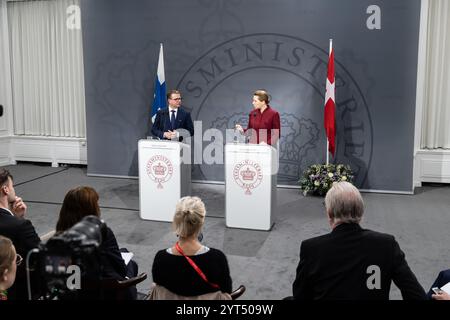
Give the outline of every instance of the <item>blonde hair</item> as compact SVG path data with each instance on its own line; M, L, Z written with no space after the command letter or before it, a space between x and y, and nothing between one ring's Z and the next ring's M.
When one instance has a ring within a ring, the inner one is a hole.
M203 225L206 213L205 205L199 197L194 197L188 196L180 199L177 203L172 225L174 230L177 235L184 238L189 237L195 235L199 233Z
M10 239L3 236L0 236L0 275L1 277L4 273L6 269L10 270L16 257L16 253L12 242Z
M331 219L345 223L353 222L355 223L359 223L363 215L364 209L364 203L361 195L359 191L355 186L348 182L335 182L332 187L327 193L325 199L325 204L327 213Z
M253 95L258 97L259 101L263 101L267 104L268 104L270 100L269 95L266 90L261 89L254 91Z

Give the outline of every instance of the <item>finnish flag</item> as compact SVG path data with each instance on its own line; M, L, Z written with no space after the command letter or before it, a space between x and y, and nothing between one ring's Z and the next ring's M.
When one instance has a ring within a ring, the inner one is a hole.
M160 47L159 58L158 62L157 73L155 81L154 96L154 100L151 113L152 123L154 123L156 117L156 113L161 109L166 107L166 90L165 77L164 66L163 49L163 45L161 42Z

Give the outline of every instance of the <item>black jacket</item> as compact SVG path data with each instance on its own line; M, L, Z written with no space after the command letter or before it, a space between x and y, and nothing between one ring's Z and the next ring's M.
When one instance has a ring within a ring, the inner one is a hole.
M440 288L450 282L450 269L448 269L440 272L438 276L431 287L428 293L427 292L427 297L430 299L432 299L431 295L435 293L432 290L432 288L436 287Z
M177 111L177 114L174 128L171 127L169 111L169 108L165 108L158 111L156 115L155 121L152 127L151 131L152 135L164 140L164 132L180 129L184 129L188 131L190 136L194 136L194 128L190 113L184 110L180 107ZM182 136L180 136L180 141L183 141Z
M195 296L217 291L218 290L203 280L184 256L175 255L168 253L165 249L157 252L152 265L152 271L153 281L176 294L186 296ZM217 284L222 292L231 293L232 287L232 281L228 264L225 254L219 250L212 248L207 252L197 255L189 256L206 276L209 282Z
M405 256L393 236L363 229L357 224L350 223L338 225L331 233L303 241L300 250L300 261L297 269L296 278L293 284L294 299L310 300L323 299L350 300L388 300L392 280L400 290L404 299L425 299L425 292L410 269L406 261ZM376 274L380 274L379 289L372 287L376 284Z
M40 239L35 230L35 229L29 220L23 218L19 218L10 214L6 209L0 208L0 235L7 237L12 241L15 247L18 254L25 258L27 253L32 249L37 247L40 243Z
M87 278L83 280L89 282L85 285L82 279L82 288L78 293L77 299L84 300L94 300L103 299L107 300L126 299L136 299L135 286L122 289L116 288L109 288L105 287L101 279L107 279L124 280L127 276L127 267L123 259L115 236L112 230L108 227L107 227L101 243L99 247L99 267L101 267L101 275L90 275L90 279ZM83 290L83 283L85 288Z
M123 259L115 236L112 230L108 226L106 229L106 235L102 242L100 246L100 258L103 269L102 276L104 278L110 278L120 280L124 280L127 275L127 268Z
M7 210L0 208L0 235L7 237L13 242L17 253L21 255L25 259L30 250L39 247L40 239L36 232L34 227L29 220L11 215ZM13 286L8 291L9 299L14 300L26 300L28 297L26 279L25 260L21 264L17 270L16 279Z

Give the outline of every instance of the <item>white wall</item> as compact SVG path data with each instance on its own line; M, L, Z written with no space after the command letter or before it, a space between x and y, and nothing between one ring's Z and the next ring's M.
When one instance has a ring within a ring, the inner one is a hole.
M415 132L414 155L414 168L413 181L414 187L422 186L422 182L427 182L450 183L450 150L440 149L421 149L421 143L422 125L426 101L425 96L425 87L427 50L430 50L427 43L428 25L428 20L429 0L421 0L421 16L419 41L418 62L417 87L416 98L416 111Z
M4 113L2 117L0 117L0 136L7 136L12 134L12 130L13 110L11 76L10 64L8 27L7 10L6 0L0 0L0 76L0 104L2 104L4 108Z
M420 27L419 40L418 57L417 76L416 99L415 122L414 152L413 186L413 188L421 185L421 179L419 167L420 161L418 158L418 153L420 150L421 137L423 113L425 100L425 82L426 72L425 68L426 64L427 44L428 16L428 6L429 8L428 0L422 0L421 4Z
M4 108L4 112L2 117L0 117L0 166L14 164L18 161L50 162L54 167L61 163L86 164L86 139L74 139L47 137L14 136L13 123L13 107L11 78L10 59L9 38L7 8L7 0L0 0L0 103Z
M8 24L6 6L6 0L0 0L0 104L3 105L3 116L0 117L0 165L3 165L11 163L10 150L10 137L12 128L10 125L12 121L12 112L11 77L9 60L9 49Z

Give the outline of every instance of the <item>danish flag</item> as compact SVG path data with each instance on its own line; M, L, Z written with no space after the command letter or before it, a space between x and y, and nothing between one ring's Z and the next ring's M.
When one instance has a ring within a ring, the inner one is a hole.
M330 49L329 56L327 77L326 84L325 104L324 117L324 125L329 145L328 146L328 150L334 157L335 153L335 138L336 134L335 119L335 79L334 56L334 52L332 48L332 41L330 38Z

